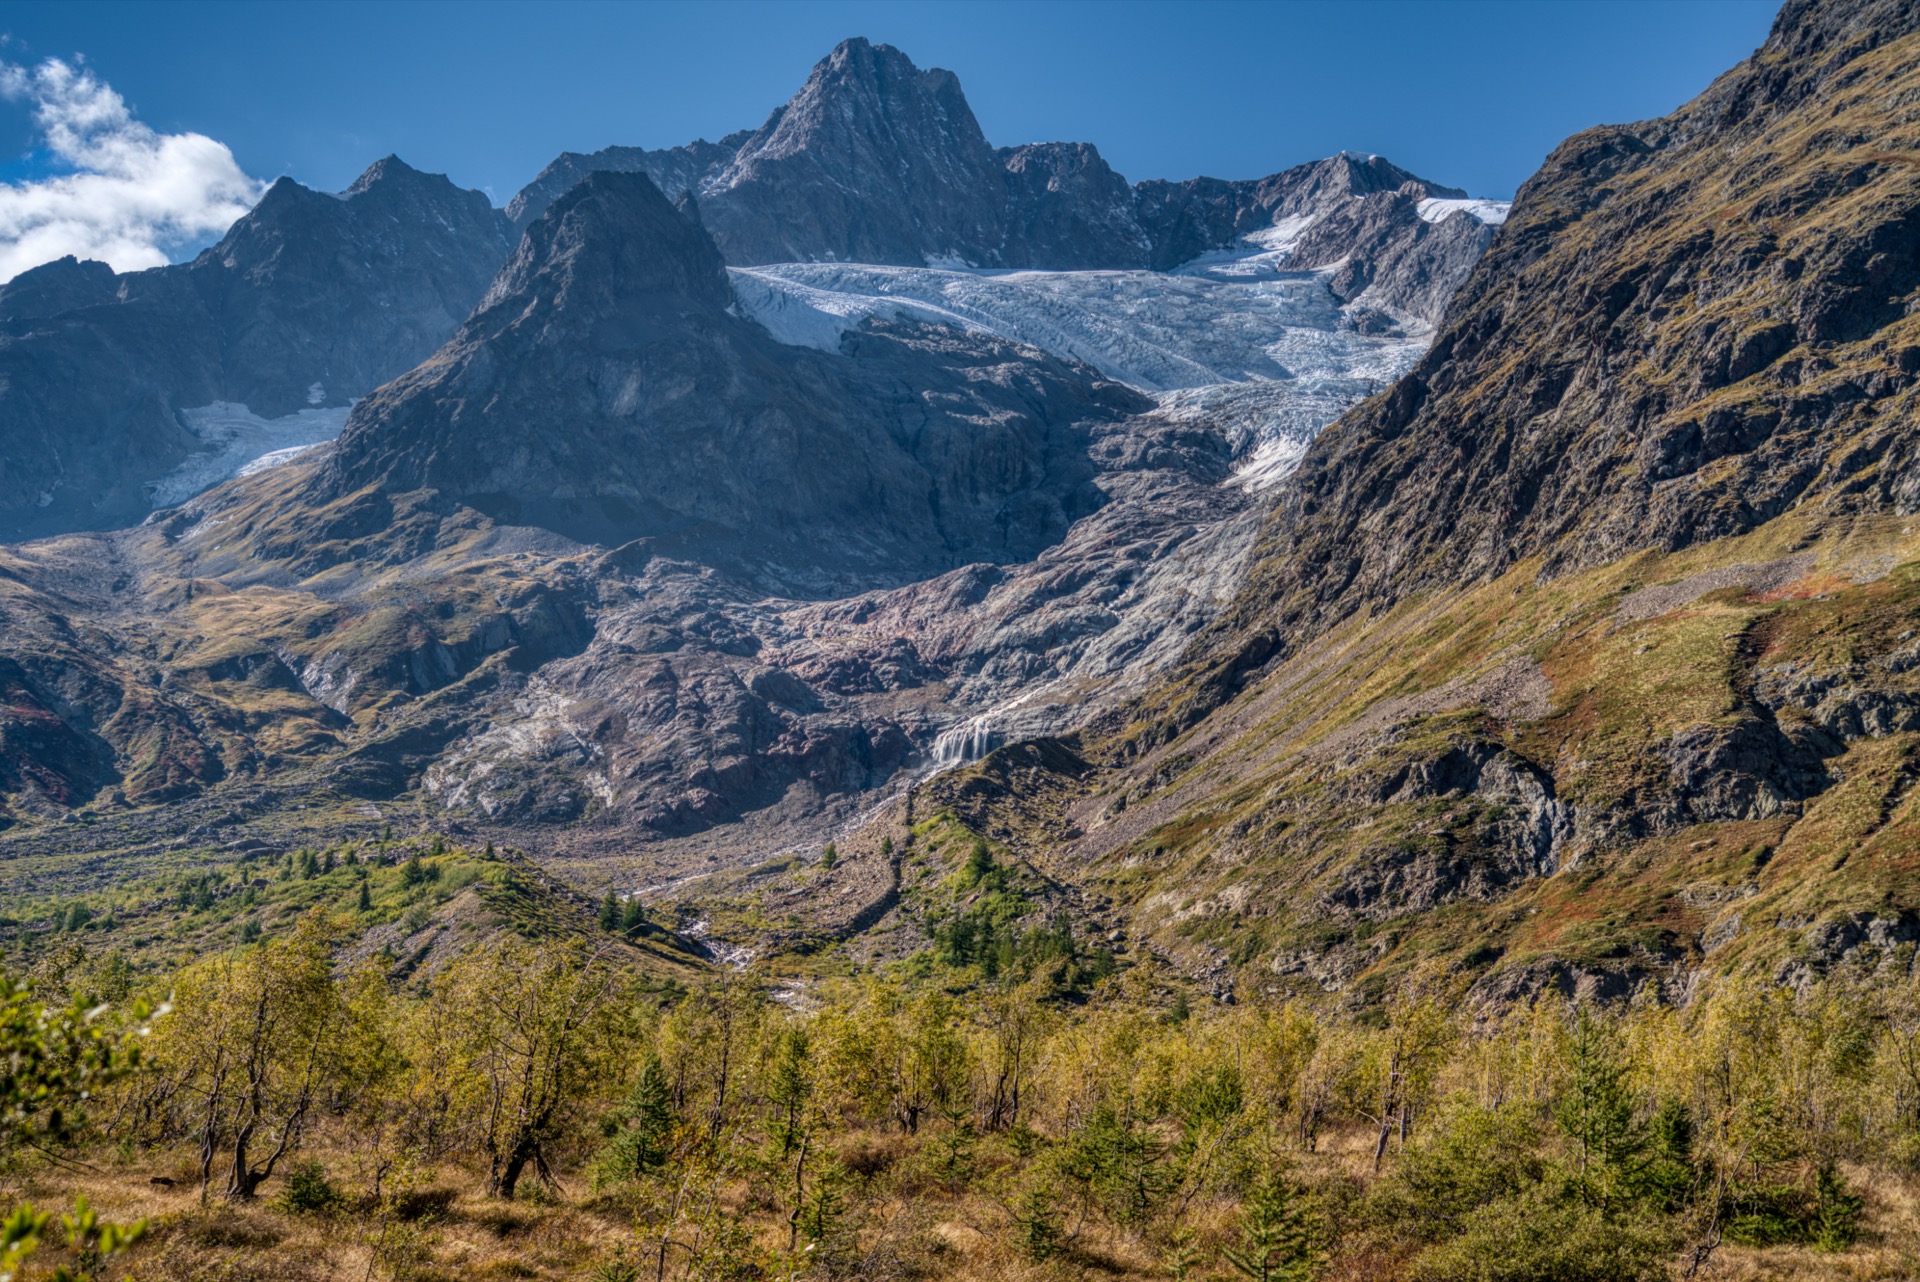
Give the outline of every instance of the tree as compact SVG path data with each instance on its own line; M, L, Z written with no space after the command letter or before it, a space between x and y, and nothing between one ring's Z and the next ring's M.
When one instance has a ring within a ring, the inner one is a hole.
M364 913L369 912L373 908L368 879L362 878L359 883L357 902L357 911Z
M1022 1255L1035 1262L1044 1262L1057 1253L1065 1235L1058 1200L1049 1184L1037 1179L1026 1188L1014 1209L1012 1218L1016 1233L1016 1246Z
M773 1110L772 1139L778 1149L777 1158L785 1159L801 1147L807 1130L805 1118L807 1106L813 1092L813 1075L809 1057L809 1040L805 1030L797 1026L781 1030L776 1042L775 1053L766 1088L767 1099Z
M1371 1066L1379 1112L1371 1115L1377 1130L1372 1166L1378 1171L1396 1129L1402 1146L1406 1142L1412 1111L1429 1088L1451 1040L1452 1030L1446 1011L1434 1000L1406 994L1387 1003L1388 1029L1375 1041Z
M332 926L317 912L302 919L292 935L233 956L216 958L190 969L179 982L179 1016L163 1025L153 1055L165 1072L175 1075L197 1118L203 1197L208 1189L217 1157L227 1155L226 1197L249 1201L282 1161L299 1148L322 1090L337 1089L345 1073L338 1037L341 1003L332 978Z
M984 839L976 839L970 849L968 861L966 867L968 883L977 884L992 874L996 866L989 847Z
M461 1031L461 1063L476 1144L488 1165L487 1192L509 1201L529 1167L543 1182L554 1182L549 1151L584 1114L597 1085L611 1076L616 1038L618 972L581 946L539 947L515 940L464 957L451 968L439 992L456 1013L451 1025Z
M1240 1219L1240 1245L1222 1252L1236 1271L1253 1282L1305 1282L1315 1276L1323 1259L1319 1244L1322 1228L1305 1191L1282 1171L1271 1171L1244 1206Z
M828 842L823 851L820 862L823 870L831 870L837 865L837 848L835 842Z
M599 908L598 923L601 929L611 932L618 930L621 923L621 910L618 898L610 889L606 894Z
M1647 1143L1646 1129L1635 1118L1634 1100L1626 1085L1626 1068L1614 1048L1609 1029L1584 1009L1577 1015L1567 1044L1571 1079L1555 1113L1561 1129L1576 1147L1569 1182L1575 1194L1590 1205L1607 1210L1638 1191Z
M619 922L620 931L630 938L640 933L646 924L645 908L636 896L627 900Z
M608 1120L614 1128L596 1163L596 1181L600 1183L626 1182L654 1174L665 1166L671 1154L670 1144L675 1118L669 1084L663 1064L657 1053L648 1054L635 1085L624 1104Z
M0 1160L22 1147L44 1152L68 1143L85 1128L84 1107L103 1087L133 1072L141 1061L137 1039L159 1013L136 1005L131 1028L116 1028L108 1019L105 1007L90 1009L79 999L61 1007L38 1000L27 982L0 975L0 1098Z

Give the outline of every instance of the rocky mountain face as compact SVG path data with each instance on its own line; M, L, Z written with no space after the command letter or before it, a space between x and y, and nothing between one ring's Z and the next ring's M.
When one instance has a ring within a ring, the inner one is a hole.
M1547 576L1615 560L1641 548L1674 549L1743 533L1809 503L1830 514L1914 511L1920 500L1911 417L1920 363L1910 311L1920 280L1920 177L1900 156L1920 142L1920 115L1885 98L1884 84L1912 74L1914 18L1905 4L1787 5L1764 49L1670 118L1591 130L1565 142L1521 191L1505 233L1457 296L1435 344L1407 378L1351 414L1308 457L1265 536L1274 548L1223 631L1251 637L1243 666L1366 607L1487 579L1533 557Z
M728 135L715 144L700 139L684 146L654 150L614 145L592 153L563 152L509 201L504 212L516 228L522 230L540 216L552 202L595 171L644 173L672 200L679 201L732 159L752 132L745 130Z
M20 642L0 744L8 812L29 843L74 837L40 820L96 810L147 843L233 813L286 821L286 789L489 825L542 824L562 845L604 855L643 838L656 865L829 827L918 772L1081 722L1099 702L1141 689L1233 595L1263 508L1244 470L1257 445L1269 480L1340 407L1412 358L1425 327L1344 302L1327 273L1284 272L1285 243L1328 209L1391 194L1414 239L1428 237L1430 188L1380 161L1343 157L1246 190L1247 215L1214 237L1275 233L1179 279L1151 272L1137 194L1085 145L989 149L951 76L856 40L835 51L796 100L758 133L674 150L563 157L509 208L522 239L483 296L477 277L503 250L501 216L431 204L446 185L386 161L339 200L282 183L218 248L190 266L123 278L77 262L26 274L0 294L13 323L88 335L149 318L156 346L119 380L157 382L156 367L219 370L185 392L162 381L153 411L178 429L125 474L148 478L174 464L229 398L267 414L359 397L338 443L207 493L169 473L170 512L135 530L36 544L13 560L4 624ZM1135 262L1131 273L1042 273L960 304L972 272L927 273L925 305L894 306L909 282L749 276L724 264L727 236L761 236L775 196L836 180L860 198L813 219L796 204L778 221L884 260L902 242L894 202L908 200L916 235L1072 266ZM311 378L315 331L335 287L368 341ZM236 277L257 288L220 295L234 334L141 304ZM915 193L865 188L881 171L909 173ZM1180 301L1132 323L1158 281ZM413 224L444 228L459 250L402 234ZM436 352L426 339L453 331L461 289L478 304ZM378 289L356 277L355 254L384 268ZM367 391L402 354L418 366ZM128 481L125 509L162 491Z
M1101 502L1087 457L1087 423L1114 420L1147 407L1143 397L1030 348L929 326L886 324L865 328L833 355L782 345L732 311L733 294L714 242L641 174L596 173L561 197L533 225L472 318L433 360L382 388L355 410L327 472L327 492L432 489L508 523L539 526L573 538L720 565L788 594L844 593L830 585L911 581L972 561L1027 561Z
M1374 158L1343 155L1253 183L1127 184L1086 144L990 148L949 73L919 70L894 49L846 43L762 130L709 145L562 157L502 215L388 161L339 200L284 184L196 264L123 278L74 262L27 274L0 293L10 327L94 342L105 389L153 386L154 456L121 462L125 511L144 515L148 481L201 442L193 406L244 400L259 415L357 400L338 441L210 490L184 486L170 509L134 528L53 539L0 551L0 628L9 638L0 724L0 821L14 878L99 874L104 850L136 861L182 843L267 841L376 822L451 824L502 834L585 880L629 889L824 841L937 786L975 787L964 763L1036 735L1072 734L1103 708L1151 692L1240 591L1277 480L1339 409L1405 369L1493 225L1462 198ZM235 322L184 325L129 282L151 279ZM1047 748L1034 759L1071 765L1071 787L1039 787L1026 819L1102 777L1084 758ZM1005 279L928 260L1068 268ZM350 352L325 324L330 306L366 334ZM753 268L761 255L872 260ZM217 370L184 391L152 369Z
M181 411L218 402L235 402L268 419L308 407L343 406L432 353L470 312L510 248L511 225L483 197L388 157L337 196L312 191L284 178L218 243L190 263L119 275L103 264L62 260L27 272L0 288L0 533L13 538L76 528L104 528L141 520L153 507L147 487L205 446L181 419Z
M1883 0L1785 6L1764 48L1671 117L1574 136L1522 190L1504 230L1452 302L1435 343L1410 374L1321 434L1269 513L1238 595L1162 685L1079 744L1107 769L1040 783L1049 814L1005 791L975 790L975 820L1125 903L1134 922L1221 984L1353 992L1426 967L1468 973L1489 1000L1551 988L1619 997L1651 985L1679 995L1704 967L1745 967L1786 981L1839 966L1905 975L1920 908L1913 777L1920 744L1915 454L1920 183L1908 158L1920 140L1920 6Z
M813 261L1071 270L1171 268L1262 233L1298 247L1292 265L1308 269L1339 264L1343 301L1362 296L1432 322L1491 238L1491 226L1465 209L1435 209L1431 201L1460 201L1466 193L1418 178L1376 156L1340 155L1254 181L1125 182L1088 143L1044 143L994 150L986 140L952 72L918 68L898 49L853 38L818 64L801 90L756 132L664 151L612 147L589 157L561 156L508 207L520 224L590 167L647 172L671 197L689 192L728 263L739 266Z

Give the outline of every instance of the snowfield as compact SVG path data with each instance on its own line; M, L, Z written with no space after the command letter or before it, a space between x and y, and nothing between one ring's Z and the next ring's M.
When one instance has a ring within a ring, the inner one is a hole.
M1457 212L1465 212L1483 223L1496 226L1505 223L1512 202L1475 198L1453 199L1429 198L1418 203L1417 212L1422 219L1430 223L1439 223Z
M1170 273L1146 271L1002 271L816 263L729 269L739 309L785 343L838 352L843 335L871 318L917 320L989 333L1087 363L1110 377L1156 395L1164 410L1207 420L1225 430L1241 454L1241 482L1262 487L1288 475L1315 434L1354 402L1388 385L1411 367L1430 343L1431 330L1416 319L1362 304L1342 306L1325 283L1328 272L1286 271L1287 250L1308 223L1303 218L1263 230L1234 249L1215 252Z
M151 485L151 502L156 509L174 506L219 483L283 463L340 435L351 407L311 408L271 420L255 416L244 404L217 402L204 407L180 411L185 426L207 449L193 455Z

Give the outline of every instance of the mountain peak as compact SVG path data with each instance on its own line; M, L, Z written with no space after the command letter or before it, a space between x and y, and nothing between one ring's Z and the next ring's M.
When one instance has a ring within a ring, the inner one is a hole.
M802 88L742 144L730 163L704 183L699 193L704 214L730 261L745 263L827 259L917 265L938 257L994 262L1002 240L1000 167L953 74L942 69L922 70L897 48L857 38L844 41L815 66Z
M408 186L421 185L445 186L450 189L458 190L446 175L426 173L411 166L393 153L373 162L341 195L349 199L384 185Z
M663 295L713 309L725 308L732 297L721 256L702 228L669 201L644 172L595 171L562 195L528 227L518 247L481 304L481 313L504 304L520 310L539 301L561 306L611 307L638 300L654 306Z

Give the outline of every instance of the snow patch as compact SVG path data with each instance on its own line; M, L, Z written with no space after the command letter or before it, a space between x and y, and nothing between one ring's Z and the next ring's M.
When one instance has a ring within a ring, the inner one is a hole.
M1512 202L1477 198L1447 199L1430 197L1419 202L1416 213L1426 222L1438 223L1458 212L1465 212L1485 224L1497 226L1505 222Z
M218 402L202 407L180 411L181 422L205 447L149 486L154 508L172 507L215 485L238 476L249 475L283 463L340 435L351 407L309 408L274 419L263 419L251 412L245 404Z

